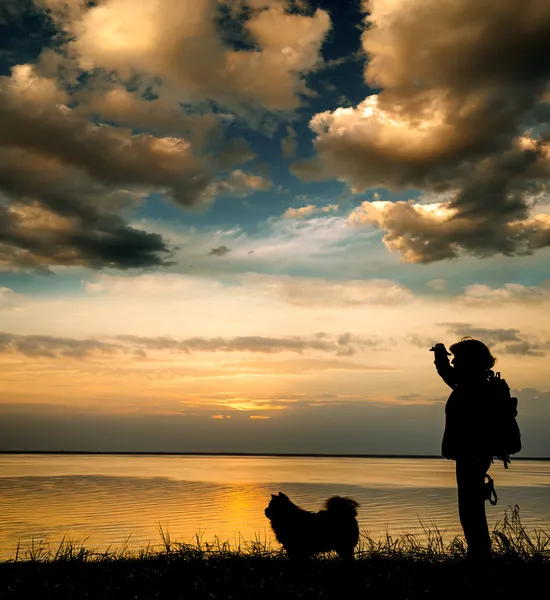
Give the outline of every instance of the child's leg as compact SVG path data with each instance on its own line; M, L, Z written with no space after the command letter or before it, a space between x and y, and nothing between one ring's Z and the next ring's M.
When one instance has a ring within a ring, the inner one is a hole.
M460 521L463 528L468 548L468 555L472 557L488 557L491 552L491 545L485 510L484 483L484 477L490 466L490 460L461 459L456 461L456 472L458 492L458 505Z

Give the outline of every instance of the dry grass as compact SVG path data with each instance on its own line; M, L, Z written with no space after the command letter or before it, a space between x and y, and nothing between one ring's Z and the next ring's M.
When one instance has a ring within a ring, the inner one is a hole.
M303 562L291 562L282 551L259 539L249 542L242 540L235 544L220 540L205 542L199 534L191 545L178 542L159 526L161 544L131 551L126 542L121 548L98 551L87 549L84 544L65 539L55 548L34 540L28 549L19 548L13 559L0 564L0 598L81 599L191 598L260 600L266 598L336 598L369 598L447 599L458 598L527 598L546 588L550 575L550 535L542 529L527 530L521 523L519 509L515 506L493 530L494 561L484 565L470 564L465 558L465 546L460 536L445 543L446 535L435 526L422 524L421 534L387 535L378 541L363 532L354 563L344 563L330 554Z

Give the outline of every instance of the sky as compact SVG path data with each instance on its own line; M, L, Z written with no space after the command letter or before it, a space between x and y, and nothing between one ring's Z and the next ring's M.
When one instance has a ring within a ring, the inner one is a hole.
M101 0L0 0L0 450L439 454L448 389L435 372L429 348L437 341L450 345L468 334L486 343L497 358L496 366L518 397L524 456L550 456L550 330L548 318L550 303L550 3L543 0Z

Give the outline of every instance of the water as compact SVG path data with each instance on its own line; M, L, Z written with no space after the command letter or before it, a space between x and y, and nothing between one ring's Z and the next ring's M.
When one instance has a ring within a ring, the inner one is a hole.
M63 538L85 543L86 548L119 548L126 544L131 549L160 544L159 524L176 541L191 542L198 533L205 542L216 538L234 543L259 539L276 547L263 511L272 494L282 490L304 509L318 510L326 498L336 494L350 496L361 503L359 518L361 528L373 536L421 531L419 519L429 526L436 525L449 539L461 532L456 512L456 495L453 462L439 459L236 457L163 456L3 455L0 459L0 560L14 555L18 540L25 549L35 540L55 546ZM503 518L505 509L510 505L519 504L523 524L545 528L550 519L550 462L532 461L515 461L507 472L499 462L491 468L499 496L497 507L487 506L490 525Z

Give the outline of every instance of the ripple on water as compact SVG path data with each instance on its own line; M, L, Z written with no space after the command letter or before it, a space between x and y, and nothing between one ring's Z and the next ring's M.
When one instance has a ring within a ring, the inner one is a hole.
M0 457L0 558L7 558L13 554L19 539L24 547L34 539L57 544L65 536L95 548L120 547L126 543L132 549L160 543L159 524L176 541L191 542L198 533L206 542L217 537L234 542L257 539L272 542L269 524L263 512L272 492L285 491L296 503L310 510L318 510L326 498L335 494L351 496L361 503L359 518L361 528L374 537L405 532L422 532L420 520L429 527L437 526L449 540L460 531L456 511L456 494L451 462L415 459L397 461L393 459L280 459L255 458L250 463L242 458L220 457L206 461L190 457L150 457L144 462L142 457L86 457L85 461L73 461L74 457L48 457L48 461L26 457L11 457ZM550 464L516 461L511 471L495 470L500 502L497 507L488 507L490 525L502 518L507 505L520 504L523 523L529 526L545 526L550 519ZM204 473L209 465L214 473Z

